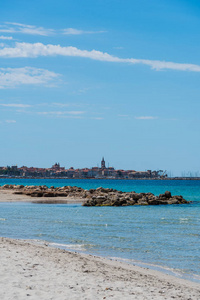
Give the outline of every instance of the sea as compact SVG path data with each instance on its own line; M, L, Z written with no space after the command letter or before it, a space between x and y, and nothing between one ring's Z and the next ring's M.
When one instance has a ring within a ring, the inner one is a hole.
M84 207L80 204L53 204L15 203L0 203L0 236L19 239L30 239L37 243L47 243L51 246L77 252L90 254L109 258L144 267L153 269L200 283L200 180L141 180L65 179L6 179L0 178L0 185L9 184L38 185L44 185L57 187L66 186L77 186L86 189L101 187L117 189L122 191L149 192L158 195L168 190L174 195L180 195L193 202L187 205L139 206L117 207Z

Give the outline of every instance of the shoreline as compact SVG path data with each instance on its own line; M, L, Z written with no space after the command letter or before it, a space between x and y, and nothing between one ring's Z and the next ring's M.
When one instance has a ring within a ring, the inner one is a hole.
M200 275L196 274L188 274L181 272L183 270L174 269L167 266L158 265L154 264L156 263L139 261L132 259L118 257L114 257L105 255L102 256L93 254L89 252L82 250L78 249L81 247L76 247L72 244L68 244L68 245L42 240L26 240L34 244L44 245L44 244L52 248L59 249L63 250L68 252L77 253L81 255L93 256L94 257L101 258L113 261L121 262L125 265L129 265L138 267L144 269L148 269L180 279L181 279L199 284L200 284ZM18 240L22 240L24 239L20 239Z
M0 274L1 279L0 283L1 297L2 300L15 299L26 300L28 295L33 299L41 299L45 300L54 299L117 299L135 299L139 300L146 299L180 299L184 300L189 299L196 300L200 298L200 285L194 282L178 278L152 269L144 268L105 258L93 256L88 254L81 254L51 247L46 244L42 245L26 240L18 240L6 238L0 238L1 257Z

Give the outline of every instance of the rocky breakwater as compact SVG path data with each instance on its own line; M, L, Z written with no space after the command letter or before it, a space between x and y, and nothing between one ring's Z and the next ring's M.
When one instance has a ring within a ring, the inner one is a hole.
M13 194L24 195L35 198L41 198L36 202L41 203L58 203L58 198L62 198L61 203L64 200L75 199L79 199L83 202L83 206L118 206L141 205L156 205L179 204L186 204L191 202L186 200L181 196L172 196L171 192L167 191L163 194L156 196L151 193L122 192L114 189L104 188L100 187L96 189L85 190L79 187L74 186L54 187L47 187L46 185L38 186L11 185L10 185L1 186L0 189L6 190L8 189L13 191ZM50 197L53 200L49 200Z
M187 204L191 202L186 200L181 196L173 196L172 197L171 192L167 191L163 194L158 195L160 196L155 196L154 194L150 193L146 193L124 192L111 189L98 188L95 190L89 190L90 195L90 199L86 200L83 205L86 206L119 206L142 205L157 205L180 204Z

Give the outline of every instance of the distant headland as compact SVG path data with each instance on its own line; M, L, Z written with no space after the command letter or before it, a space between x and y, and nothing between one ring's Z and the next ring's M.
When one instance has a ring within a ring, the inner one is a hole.
M78 179L145 179L166 180L187 179L189 180L194 179L199 180L199 177L168 177L167 172L168 171L158 170L151 171L153 170L142 171L130 170L116 169L113 167L107 167L103 156L101 162L100 167L84 168L76 169L72 167L68 169L61 167L59 163L56 163L49 168L30 167L24 166L20 167L16 166L12 166L0 167L0 178L55 178Z

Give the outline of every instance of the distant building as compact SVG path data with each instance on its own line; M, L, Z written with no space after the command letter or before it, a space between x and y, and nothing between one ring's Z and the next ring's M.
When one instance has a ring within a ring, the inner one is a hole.
M53 170L60 170L60 164L59 163L55 163L52 167Z
M51 169L54 171L63 171L66 169L64 167L60 167L60 164L59 163L55 163L52 167Z
M101 169L107 168L105 166L105 161L103 156L101 163Z

